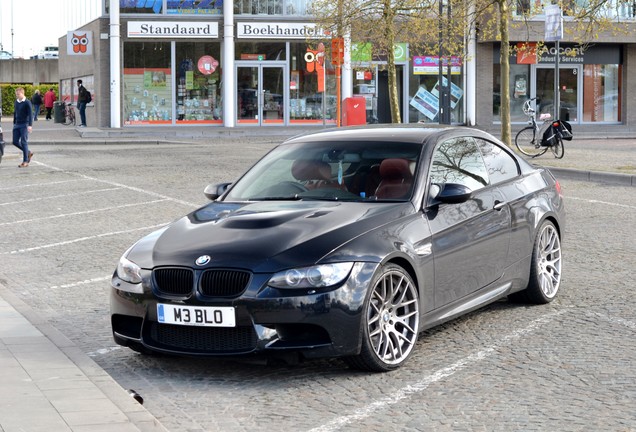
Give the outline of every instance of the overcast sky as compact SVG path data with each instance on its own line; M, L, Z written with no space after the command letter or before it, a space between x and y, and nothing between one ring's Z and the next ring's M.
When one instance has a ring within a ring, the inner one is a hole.
M13 51L15 57L27 58L40 52L45 46L58 45L58 39L65 34L98 17L101 13L103 0L0 0L0 42L4 51Z

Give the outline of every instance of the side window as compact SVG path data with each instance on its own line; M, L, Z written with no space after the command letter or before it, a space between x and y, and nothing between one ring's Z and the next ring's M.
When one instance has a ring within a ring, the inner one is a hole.
M456 183L464 185L474 191L484 187L489 184L488 173L481 154L473 138L469 137L460 137L447 140L437 145L433 155L430 178L432 183Z
M517 176L519 173L517 164L513 157L509 155L506 151L499 146L493 143L476 137L476 141L478 144L480 149L492 184L500 183L511 179Z

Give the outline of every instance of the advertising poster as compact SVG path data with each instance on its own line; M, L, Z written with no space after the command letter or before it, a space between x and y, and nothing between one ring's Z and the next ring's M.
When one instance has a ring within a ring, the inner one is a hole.
M433 121L437 117L439 110L439 103L438 98L429 92L423 87L419 87L418 91L412 99L411 98L410 105L412 106L424 115Z
M463 95L463 90L458 86L451 82L451 109L455 109L456 106ZM439 98L439 80L435 85L431 92L436 98ZM446 86L447 84L447 79L443 76L443 85Z

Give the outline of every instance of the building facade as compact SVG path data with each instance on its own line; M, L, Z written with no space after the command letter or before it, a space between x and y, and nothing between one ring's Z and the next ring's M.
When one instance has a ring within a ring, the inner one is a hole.
M111 124L110 97L113 85L119 85L121 93L121 126L192 125L262 127L336 124L336 70L326 48L331 39L308 16L311 0L239 0L224 9L221 1L188 1L160 0L141 2L120 0L120 76L114 81L110 76L110 18L106 4L103 16L60 39L60 80L62 96L76 99L76 81L81 78L95 99L89 106L89 125L91 112L97 126L106 127ZM605 35L589 46L581 47L564 40L559 49L559 69L561 117L575 124L592 127L598 124L627 128L636 124L636 102L626 97L633 86L628 77L636 74L636 31L619 36ZM444 77L451 80L451 122L455 124L473 124L486 129L498 127L500 106L499 61L500 44L496 41L479 40L474 57L475 67L471 73L461 56L451 56ZM438 58L434 53L411 52L407 44L397 42L395 49L399 105L402 123L438 122L439 73ZM373 56L373 48L352 39L348 66L343 68L343 95L363 98L368 123L391 123L388 94L388 78L383 59ZM528 122L520 107L526 99L537 97L537 112L551 112L554 95L554 78L556 47L548 45L548 51L511 56L510 89L512 122L520 126ZM93 48L90 54L71 51L71 39L80 39L83 34L91 35ZM542 40L544 18L539 14L531 25L531 44ZM527 39L527 32L512 33L513 46ZM474 114L465 104L472 99L478 104ZM633 20L630 8L620 19Z

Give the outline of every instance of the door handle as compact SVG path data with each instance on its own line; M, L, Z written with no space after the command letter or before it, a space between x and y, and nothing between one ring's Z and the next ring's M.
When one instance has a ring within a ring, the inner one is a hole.
M498 200L495 200L493 208L494 210L499 211L505 207L506 205L506 203Z

